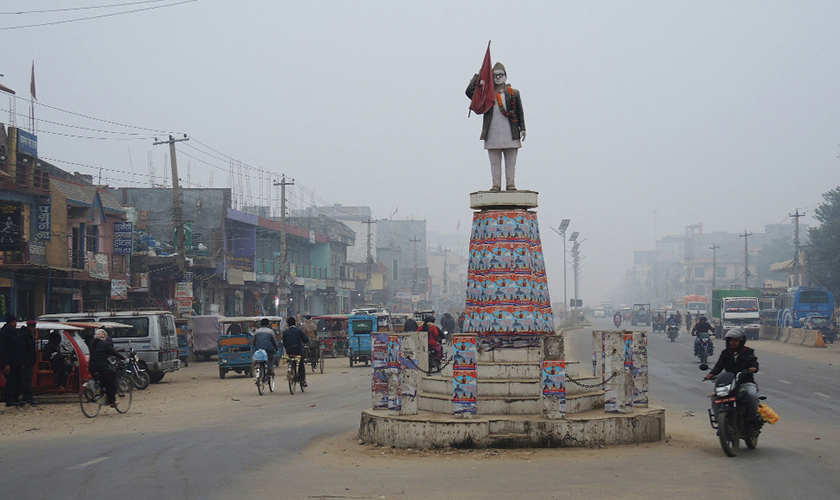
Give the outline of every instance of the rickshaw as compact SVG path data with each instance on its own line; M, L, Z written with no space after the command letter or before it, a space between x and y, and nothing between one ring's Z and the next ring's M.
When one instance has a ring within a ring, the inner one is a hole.
M372 344L371 333L378 331L377 326L377 317L370 315L353 315L348 318L348 341L347 354L352 368L356 362L361 363L370 364L372 352Z
M654 309L652 313L653 318L652 321L652 331L665 333L666 329L666 320L668 311L665 309Z
M191 353L191 347L193 343L192 338L192 327L190 319L191 318L186 317L182 318L175 318L175 322L178 341L178 355L182 366L187 367L189 364L189 357Z
M192 349L195 360L202 359L206 361L210 360L212 356L218 354L218 344L220 335L222 331L218 321L223 317L216 315L201 315L192 317L192 324L193 326L191 338L192 342Z
M410 315L406 313L392 313L391 316L392 327L394 332L405 332L405 323Z
M340 314L332 314L313 317L317 327L317 338L322 352L329 355L334 358L340 353L346 352L348 339L348 315Z
M254 317L220 317L218 321L220 328L217 354L220 378L224 379L228 371L234 371L240 374L244 374L249 377L253 377L252 342Z
M32 387L34 394L53 394L78 393L80 389L80 380L86 380L90 378L88 366L89 358L89 349L82 335L83 328L73 326L63 323L38 321L36 325L36 363L33 368ZM73 366L64 387L59 387L49 360L43 360L42 353L51 331L57 331L62 335L61 352L69 358ZM5 388L6 380L2 370L0 370L0 387ZM0 328L6 323L0 322Z

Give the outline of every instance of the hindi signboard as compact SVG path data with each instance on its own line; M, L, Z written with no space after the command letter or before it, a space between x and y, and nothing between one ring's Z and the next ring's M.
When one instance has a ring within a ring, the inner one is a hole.
M131 255L133 252L133 223L129 222L114 222L114 241L113 255Z
M37 226L36 238L43 241L51 241L51 196L48 195L39 197L37 208L36 222Z

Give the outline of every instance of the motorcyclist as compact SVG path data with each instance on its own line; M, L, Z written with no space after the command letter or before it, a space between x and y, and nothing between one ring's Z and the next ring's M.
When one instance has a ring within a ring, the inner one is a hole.
M695 356L699 356L700 346L702 335L697 334L714 334L715 330L713 326L708 323L706 316L700 316L697 323L696 323L691 330L691 335L696 336L694 346ZM714 354L714 346L712 343L712 350L710 354Z
M267 318L262 318L260 322L260 327L255 331L253 341L254 351L262 349L266 352L268 360L268 370L269 374L274 374L274 363L275 357L278 347L275 331L270 326L270 320Z
M743 371L749 372L740 379L739 394L743 395L744 400L749 405L748 422L754 422L758 420L758 388L754 380L753 374L758 372L759 364L754 350L745 346L746 336L743 330L736 328L728 331L725 337L727 347L720 355L717 362L710 372L704 377L708 381L723 371L737 374Z

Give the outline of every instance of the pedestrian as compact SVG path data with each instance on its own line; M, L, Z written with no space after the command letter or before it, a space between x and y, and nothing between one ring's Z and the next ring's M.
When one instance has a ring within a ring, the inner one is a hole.
M25 327L21 328L19 339L19 346L21 353L22 364L20 378L20 389L21 397L24 402L34 406L40 404L34 398L32 385L33 371L36 364L36 332L37 320L28 320Z
M407 332L413 332L418 330L418 325L412 316L408 317L404 324L404 331Z
M464 324L466 320L466 317L465 312L462 311L459 316L458 319L458 331L462 333L464 332Z
M18 345L20 333L17 328L17 320L14 315L7 313L5 319L5 323L0 330L0 364L6 380L5 390L4 388L5 405L8 407L14 407L24 405L18 399L20 395L20 377L22 361Z

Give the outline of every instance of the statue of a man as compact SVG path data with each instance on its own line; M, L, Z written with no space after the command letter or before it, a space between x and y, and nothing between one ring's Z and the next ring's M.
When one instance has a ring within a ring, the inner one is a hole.
M498 61L493 68L494 87L497 104L484 114L480 140L484 140L484 147L488 152L491 166L492 184L490 191L501 191L501 164L503 155L505 162L505 168L506 190L516 190L515 183L515 168L518 150L525 139L526 133L523 108L519 91L506 84L506 68ZM471 99L479 83L479 75L475 73L466 90L466 95Z

